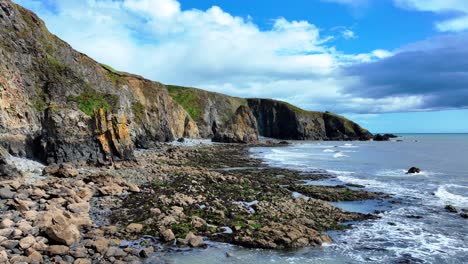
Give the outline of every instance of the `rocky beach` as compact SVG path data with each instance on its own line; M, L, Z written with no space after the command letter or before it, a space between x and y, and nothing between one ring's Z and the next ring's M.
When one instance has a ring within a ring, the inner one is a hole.
M19 171L22 177L1 182L1 217L0 242L2 262L17 263L139 263L156 252L176 251L185 247L206 247L205 241L221 241L249 247L276 249L292 249L304 247L314 247L333 242L324 231L346 229L345 222L375 218L376 216L345 212L331 205L326 201L360 200L373 199L381 195L364 191L351 190L345 186L334 187L308 188L300 184L305 180L316 180L330 177L330 175L317 173L300 173L296 171L267 167L258 160L247 156L247 146L218 144L178 144L161 144L153 149L136 151L135 160L115 163L107 167L84 166L77 167L69 164L55 165L34 168L33 172ZM301 190L305 196L293 196L295 190Z

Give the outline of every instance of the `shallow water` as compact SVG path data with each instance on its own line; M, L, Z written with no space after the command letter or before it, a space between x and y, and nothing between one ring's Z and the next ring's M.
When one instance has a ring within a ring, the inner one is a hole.
M335 175L336 179L326 180L319 183L323 185L356 184L365 186L367 190L371 190L391 194L400 203L390 204L379 201L349 202L334 203L345 210L369 213L375 210L385 210L380 219L354 223L352 230L329 232L334 240L333 244L317 249L307 249L289 252L248 249L214 242L208 249L199 249L183 253L171 253L164 257L172 263L359 263L367 262L394 263L405 261L412 263L465 263L468 258L468 237L467 220L458 215L446 212L444 208L445 204L452 204L459 209L468 208L468 134L411 135L402 135L403 142L298 142L288 147L256 148L250 150L253 156L262 158L268 165L306 171L315 171L323 169ZM406 170L413 166L421 168L421 173L412 175L406 174ZM235 257L230 259L225 256L225 252L232 252Z

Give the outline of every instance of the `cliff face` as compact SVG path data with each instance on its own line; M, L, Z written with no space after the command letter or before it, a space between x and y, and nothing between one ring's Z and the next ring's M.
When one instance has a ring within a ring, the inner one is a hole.
M249 109L255 117L258 134L262 136L280 139L303 140L369 140L372 136L368 131L362 128L357 124L341 116L335 114L310 111L306 111L284 102L268 99L247 99L232 97L225 95L206 91L194 88L175 86L168 86L169 94L190 113L197 124L200 131L200 135L206 138L215 137L214 141L221 141L222 136L215 136L216 131L220 131L223 135L234 135L235 131L228 121L236 116L236 111L240 106L244 106ZM235 142L234 137L224 138L225 142ZM248 122L246 114L244 122Z
M284 102L268 99L248 99L248 104L257 118L260 135L268 137L283 139L306 140L368 140L373 136L368 131L362 128L357 124L341 116L326 112L322 112L306 111Z
M66 43L49 33L44 24L35 14L7 0L0 0L0 142L11 154L38 157L49 163L75 161L105 162L114 159L127 159L131 157L134 146L146 147L157 141L165 141L186 135L193 137L198 136L197 127L186 111L171 99L164 85L146 80L138 76L120 72L101 64L74 50ZM105 132L99 125L104 125L100 118L105 119Z
M147 148L159 141L168 141L181 137L195 138L200 137L226 142L255 142L258 135L283 139L364 139L370 137L368 132L351 121L333 114L305 111L283 102L264 99L243 99L205 91L199 89L165 85L145 79L139 76L117 71L108 66L100 64L83 54L76 51L66 43L48 32L43 22L33 13L7 0L0 0L0 145L13 155L39 158L48 163L78 162L108 163L115 160L132 158L134 147Z
M199 130L200 136L204 138L210 138L214 136L216 130L223 129L229 120L233 117L240 106L247 106L247 100L242 98L232 97L217 93L205 91L200 89L169 85L167 85L170 96L185 109L195 121Z

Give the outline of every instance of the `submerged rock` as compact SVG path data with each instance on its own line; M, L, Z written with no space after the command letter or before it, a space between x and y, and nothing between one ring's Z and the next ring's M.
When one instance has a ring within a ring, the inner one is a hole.
M445 210L451 213L458 213L458 210L452 205L446 205L445 208Z

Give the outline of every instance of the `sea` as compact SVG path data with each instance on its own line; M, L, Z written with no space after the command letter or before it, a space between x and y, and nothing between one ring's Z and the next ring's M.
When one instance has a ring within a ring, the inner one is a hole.
M336 185L349 184L365 186L365 190L387 193L391 198L387 200L373 200L357 202L339 202L333 204L344 210L365 213L378 213L379 219L350 223L352 228L346 230L329 232L334 242L319 248L308 248L291 251L282 251L244 248L227 244L211 242L207 249L196 249L185 252L173 252L161 257L171 263L251 263L255 264L268 263L460 263L468 263L468 219L464 219L460 214L463 209L468 209L468 134L400 134L398 138L385 142L366 141L362 142L306 141L294 142L286 147L269 147L251 148L250 155L262 159L264 163L274 167L279 167L308 172L322 171L332 174L334 178L318 181L305 182L305 184L326 185ZM406 174L407 170L413 166L422 169L419 174ZM452 214L444 208L448 205L454 206L460 212ZM231 257L225 256L228 251Z

